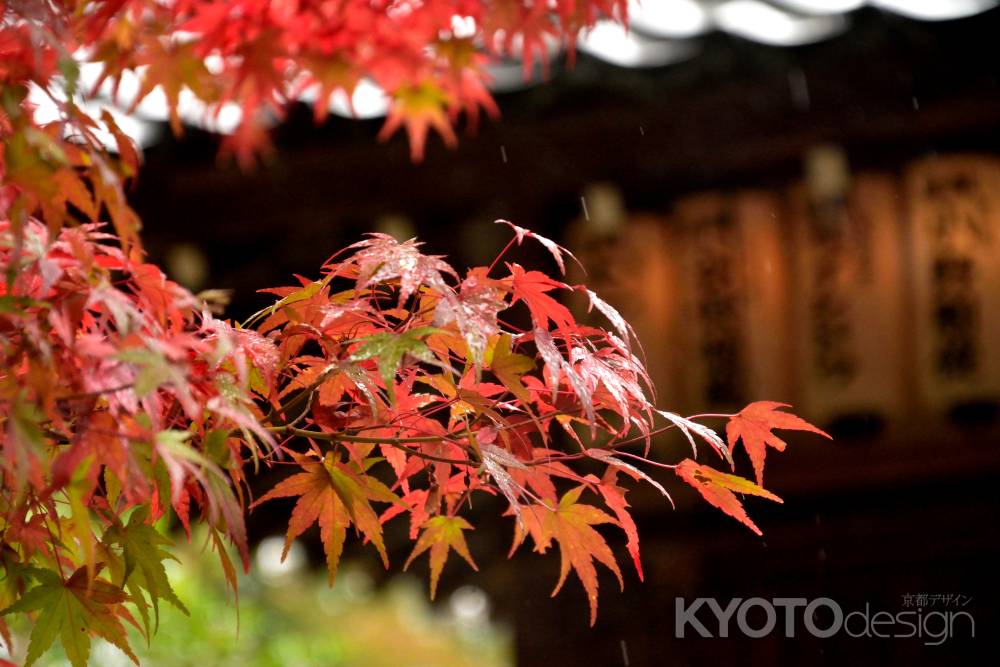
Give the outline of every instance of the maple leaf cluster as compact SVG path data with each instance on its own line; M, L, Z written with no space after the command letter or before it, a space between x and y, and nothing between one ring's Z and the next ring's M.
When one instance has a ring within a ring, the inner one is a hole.
M0 639L11 645L5 616L19 613L33 619L26 664L33 663L59 638L73 667L86 665L92 636L102 637L132 658L126 626L148 638L155 632L162 602L185 611L167 576L171 522L190 534L192 524L203 522L233 590L237 572L223 544L229 540L249 567L244 513L275 498L293 498L285 546L317 524L332 584L347 537L359 535L390 565L382 528L389 520L407 521L414 547L404 566L427 554L432 598L451 552L477 568L465 534L474 529L469 511L489 495L501 500L513 522L513 551L529 540L539 554L558 546L562 565L554 594L573 571L588 594L591 624L597 616L598 563L624 580L605 527L620 529L637 575L642 578L638 529L629 511L627 478L670 496L658 475L671 472L724 512L759 534L739 495L779 500L762 486L766 447L785 448L773 429L819 430L770 402L753 403L738 414L686 418L657 408L633 330L616 309L584 286L565 283L566 250L550 240L511 223L512 239L492 264L460 272L416 243L374 234L332 256L317 279L270 290L276 302L239 324L218 319L207 305L143 259L138 219L126 202L125 185L139 168L139 154L108 112L95 118L78 103L79 57L100 63L109 82L134 69L142 79L139 97L162 89L178 126L177 105L184 94L200 97L211 111L235 102L244 116L230 148L244 159L261 149L267 115L278 116L303 88L318 87L317 116L334 90L350 91L362 78L373 78L393 99L384 134L406 124L417 159L430 126L451 142L456 114L495 110L483 83L487 58L518 50L529 69L551 37L569 41L605 13L624 19L625 0L463 0L383 1L237 0L0 0L0 439ZM672 429L691 444L692 457L671 463L653 457L652 439ZM559 273L521 266L509 254L527 240L549 251ZM295 471L254 501L247 472L278 464ZM562 302L573 293L583 293L607 325L582 324ZM38 124L28 90L52 96L60 117ZM734 475L734 450L742 441L756 481ZM728 473L696 460L699 443L716 453ZM452 28L455 15L472 20L474 33L460 36ZM728 418L724 440L704 419ZM109 136L118 157L104 148Z
M103 602L114 624L135 618L121 605L126 599L136 607L142 633L149 634L149 611L162 598L178 605L160 562L167 554L159 545L169 542L149 525L169 511L187 531L200 511L216 537L227 535L248 562L240 487L244 460L275 444L259 423L259 410L250 399L246 345L253 339L201 310L202 303L150 265L126 255L112 237L92 225L65 229L53 240L46 227L33 220L16 234L9 222L0 222L0 265L8 270L0 285L0 463L1 605L14 611L29 609L19 599L27 583L57 580L66 586L88 573L82 589L91 595L93 582L118 586L118 593ZM106 567L115 582L95 578ZM32 638L32 646L51 641Z
M449 146L456 142L453 127L463 112L474 130L482 110L495 117L499 112L487 88L491 78L486 65L500 57L521 57L528 75L535 60L547 61L550 44L564 43L571 51L579 33L603 17L625 21L628 5L627 0L489 0L165 0L61 0L54 2L22 0L0 3L0 55L0 83L32 82L47 91L56 78L75 91L78 59L102 66L94 91L108 81L115 96L123 72L136 72L140 79L138 94L131 101L133 108L154 91L163 92L174 132L182 131L178 109L184 95L204 102L206 115L214 116L229 104L241 110L241 122L223 148L245 163L268 148L266 127L284 114L288 104L305 96L313 99L316 119L323 120L335 93L350 101L357 85L367 79L385 91L389 105L383 138L406 126L415 160L422 158L428 129L435 129ZM73 126L87 124L69 101L59 99Z
M262 370L271 381L253 386L259 400L272 406L267 428L300 469L253 503L295 497L284 548L311 526L318 523L332 583L346 537L352 528L372 544L388 566L381 528L388 519L408 514L410 535L417 543L407 563L430 550L432 598L443 566L452 548L475 569L463 532L474 528L461 514L482 494L502 496L516 522L512 552L530 535L538 553L557 543L563 556L557 592L572 569L588 592L592 623L597 613L597 560L623 580L611 548L593 525L608 524L622 528L637 574L642 577L638 535L618 474L649 483L669 499L668 491L640 465L672 469L713 504L759 533L735 493L780 500L761 487L764 445L784 445L770 430L775 427L822 432L772 403L755 403L730 418L726 441L705 425L656 408L649 400L649 377L634 349L634 335L622 316L593 292L504 259L511 246L530 238L544 244L561 270L567 251L548 239L501 220L513 229L514 239L490 267L470 268L463 277L440 257L423 255L418 244L375 233L328 261L319 279L272 291L280 299L247 321L273 347L256 352L272 361ZM731 466L735 444L742 440L759 475L756 483L688 459L672 465L649 459L651 437L668 429L680 429L696 451L696 441L703 441ZM581 325L557 297L582 291L611 327Z
M408 562L429 551L432 595L451 550L476 567L463 533L474 528L463 515L482 495L502 496L514 521L513 551L529 537L540 554L556 543L561 553L560 587L573 570L588 593L593 623L597 610L597 561L623 580L615 555L596 525L618 526L640 579L639 537L619 474L650 484L669 498L666 488L643 468L671 469L713 504L759 533L736 493L779 499L760 486L765 446L784 447L772 428L820 431L772 403L756 403L730 418L726 442L705 424L657 409L649 400L649 381L630 328L617 311L591 291L505 259L511 247L529 238L544 244L562 269L567 251L549 240L512 224L513 240L490 267L475 267L461 275L442 258L422 253L418 243L374 234L330 259L317 280L270 290L278 300L239 326L215 319L203 303L91 224L64 229L52 240L44 224L33 221L17 234L8 222L0 226L0 262L13 270L0 285L0 337L5 369L0 373L2 584L1 613L38 613L28 652L32 661L59 636L74 664L84 664L90 638L77 635L76 624L128 650L123 621L149 636L162 599L183 610L162 568L170 540L152 526L165 513L189 530L192 520L206 521L228 577L235 587L235 570L220 542L225 536L236 545L248 567L243 511L274 498L294 497L285 546L318 523L332 584L347 536L355 532L372 544L388 567L382 525L405 515L415 547ZM672 464L651 459L651 437L671 428L706 444L731 466L735 444L742 440L757 471L757 483L688 459ZM299 470L250 504L244 471L249 463L288 463ZM583 326L556 297L582 290L610 327ZM80 619L64 617L79 605Z

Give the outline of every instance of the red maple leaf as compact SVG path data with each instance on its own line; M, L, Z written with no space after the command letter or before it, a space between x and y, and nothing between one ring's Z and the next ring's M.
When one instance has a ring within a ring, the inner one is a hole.
M638 528L628 510L630 506L625 497L627 490L617 484L617 470L613 467L609 467L598 488L607 505L615 514L622 529L626 533L627 541L626 548L633 561L640 582L645 580L640 557Z
M551 278L542 272L534 270L528 271L516 263L511 263L509 267L511 272L510 281L513 295L512 306L519 301L524 301L530 312L535 326L544 329L548 329L547 324L551 320L557 329L571 327L574 322L573 316L566 307L547 294L554 289L568 289L567 285Z
M380 140L384 141L391 137L399 128L405 124L411 147L411 159L415 162L422 162L429 128L433 127L450 149L457 145L457 139L448 117L449 98L437 84L429 81L420 84L403 86L394 92L393 99L386 121L378 136Z

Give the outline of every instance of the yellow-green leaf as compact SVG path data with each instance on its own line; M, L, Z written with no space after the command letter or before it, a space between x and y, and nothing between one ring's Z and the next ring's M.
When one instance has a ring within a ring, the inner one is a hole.
M404 565L404 570L408 568L413 560L426 551L430 549L430 598L434 600L440 575L449 553L450 549L454 549L474 570L478 569L469 551L463 532L473 528L464 518L458 517L439 516L429 519L424 523L422 532L412 552Z
M535 364L531 357L511 352L511 339L509 334L502 334L498 340L494 349L490 369L501 383L522 402L528 405L531 401L530 394L521 381L521 377L535 368Z

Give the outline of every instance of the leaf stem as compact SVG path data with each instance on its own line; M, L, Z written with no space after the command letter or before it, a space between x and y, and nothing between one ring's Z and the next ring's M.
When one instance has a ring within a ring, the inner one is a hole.
M487 270L487 275L492 272L496 265L500 260L515 243L517 237L515 234L506 245L499 253L490 265Z
M380 438L356 436L321 432L298 428L293 426L269 427L267 430L273 432L287 432L304 437L333 442L351 442L369 444L382 444L391 446L418 457L433 461L462 466L475 466L477 465L472 459L456 459L428 454L405 446L406 443L430 443L446 441L451 441L451 439L443 436L424 436L404 438Z

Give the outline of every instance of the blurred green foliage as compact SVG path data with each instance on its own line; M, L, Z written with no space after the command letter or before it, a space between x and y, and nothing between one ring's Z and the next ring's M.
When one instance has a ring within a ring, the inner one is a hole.
M285 568L276 567L281 541L266 540L258 549L251 575L241 576L238 609L225 585L217 555L202 547L205 538L193 537L189 545L182 541L177 550L179 562L167 562L168 573L178 595L190 612L190 618L168 604L161 604L160 626L150 646L134 630L131 642L144 667L503 667L513 664L510 632L489 621L483 595L475 589L461 589L451 601L432 606L427 598L426 582L413 575L399 575L377 589L361 564L344 562L334 588L327 588L325 573L305 569L301 552L292 551ZM122 667L133 664L117 648L97 639L89 663L95 667ZM41 658L40 667L69 665L58 645ZM20 658L27 645L26 627L15 625L15 659Z

